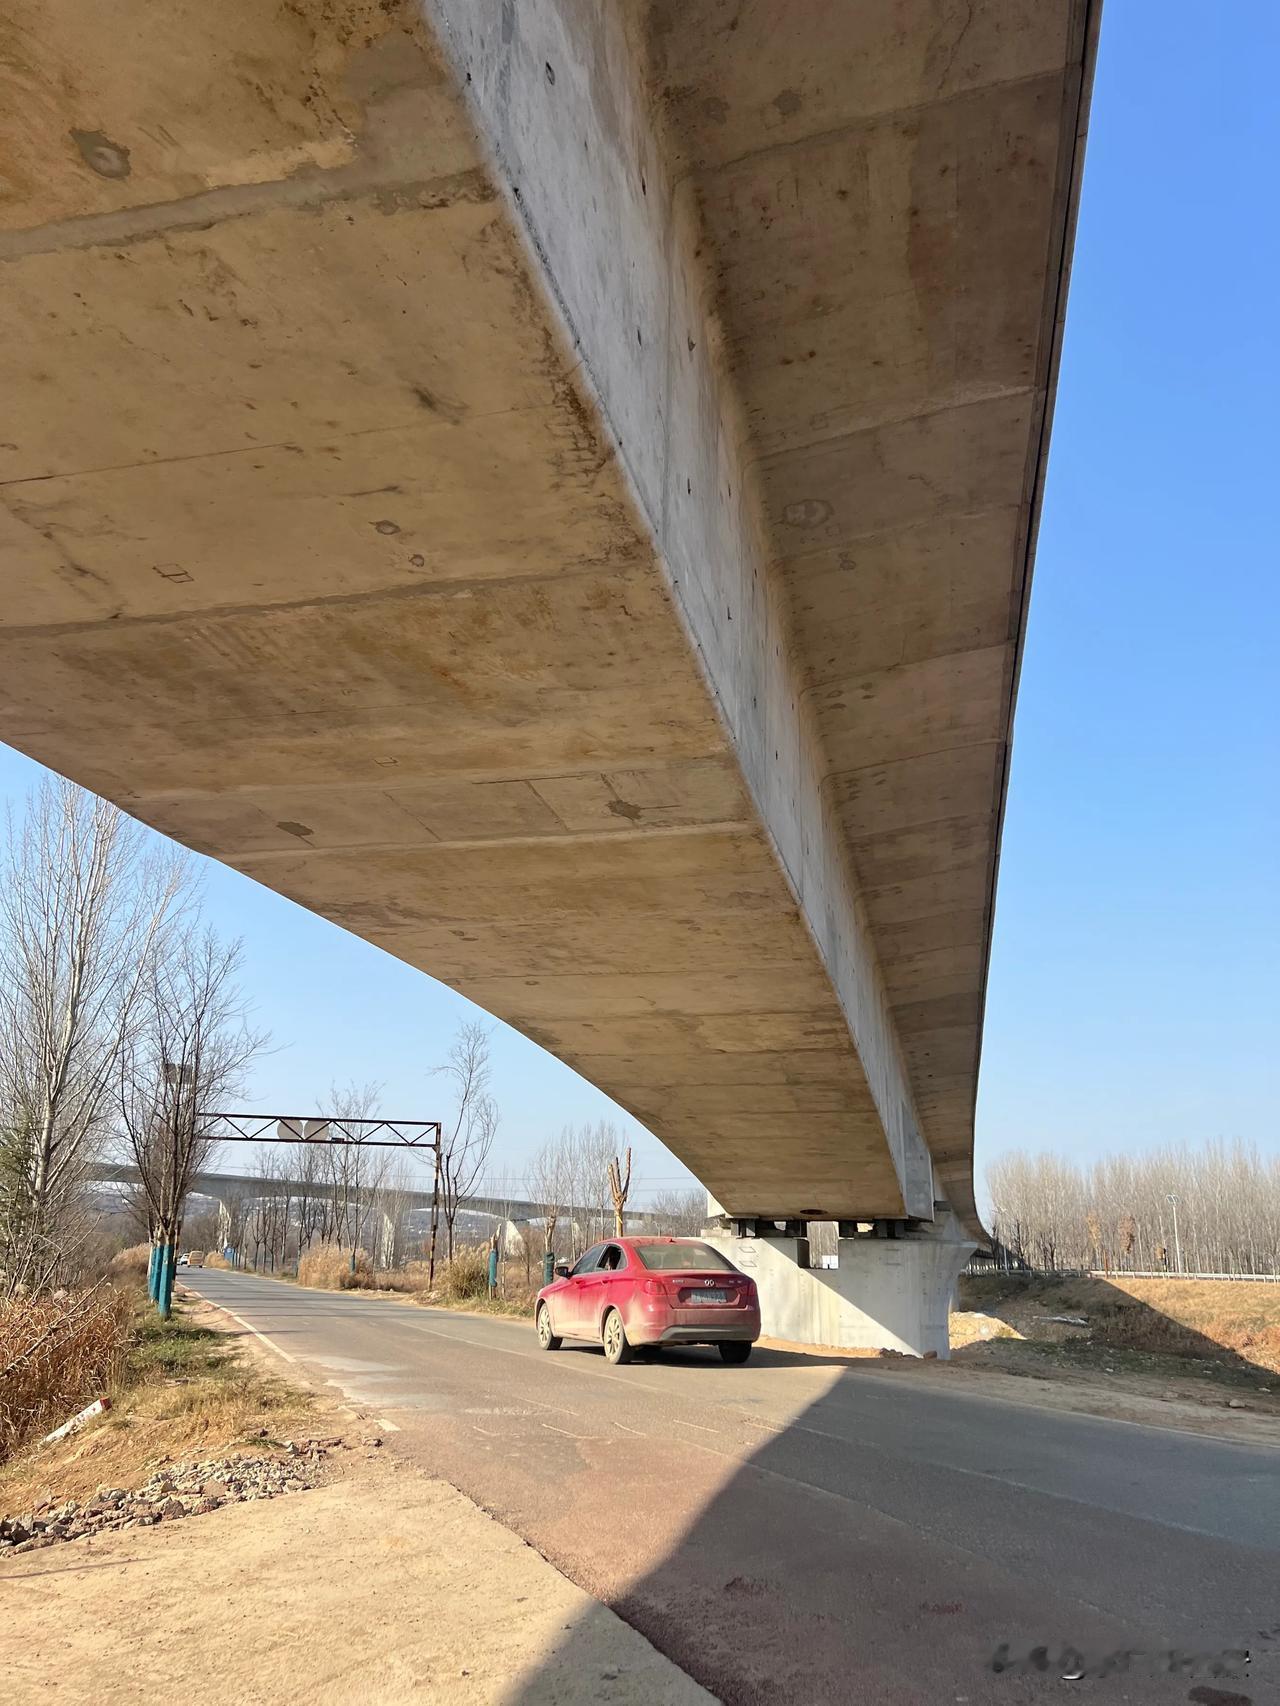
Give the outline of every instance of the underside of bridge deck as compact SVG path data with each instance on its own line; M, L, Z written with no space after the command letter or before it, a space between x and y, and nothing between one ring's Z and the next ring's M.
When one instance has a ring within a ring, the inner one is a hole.
M285 0L101 7L19 0L0 207L5 425L0 453L0 736L146 820L441 978L555 1051L648 1124L735 1215L923 1217L945 1196L972 1227L973 1105L1013 700L1060 332L1094 30L1087 0L633 0Z

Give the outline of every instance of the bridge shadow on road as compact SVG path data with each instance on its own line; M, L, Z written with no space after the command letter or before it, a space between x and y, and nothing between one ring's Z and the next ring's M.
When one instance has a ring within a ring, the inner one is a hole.
M1280 1696L1261 1691L1256 1631L1275 1624L1275 1601L1264 1593L1276 1559L1234 1539L1229 1512L1214 1524L1212 1474L1193 1481L1195 1509L1178 1485L1199 1440L923 1389L921 1383L846 1363L819 1398L744 1454L726 1434L726 1409L707 1407L705 1439L678 1424L642 1442L600 1438L564 1445L558 1471L565 1509L576 1514L529 1535L546 1555L727 1706L825 1706L848 1702L902 1706L1017 1706L1059 1695L1074 1663L1113 1670L1091 1697L1141 1706L1217 1698L1224 1706ZM636 1699L614 1666L601 1667L597 1609L564 1631L552 1664L512 1684L508 1706L547 1706L559 1700L566 1661L591 1700ZM694 1393L718 1363L691 1356L672 1359ZM1248 1646L1255 1648L1252 1682L1232 1681L1234 1660L1209 1658ZM803 1359L762 1350L758 1367L781 1369ZM643 1392L637 1390L635 1420L646 1422Z
M879 1353L790 1351L765 1345L756 1345L749 1364L753 1375L765 1370L784 1371L829 1367L846 1369L858 1364L877 1363ZM678 1367L691 1379L696 1380L699 1376L723 1373L723 1365L716 1354L684 1350L659 1350L647 1353L635 1352L636 1366ZM566 1356L580 1356L598 1362L601 1354L598 1344L566 1341L559 1354Z

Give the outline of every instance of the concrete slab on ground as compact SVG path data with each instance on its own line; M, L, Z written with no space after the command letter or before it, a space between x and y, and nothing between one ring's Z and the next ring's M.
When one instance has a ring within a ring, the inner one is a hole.
M170 1698L217 1699L225 1706L321 1706L358 1699L372 1706L447 1700L451 1706L595 1706L599 1703L705 1706L713 1699L646 1640L460 1493L398 1461L362 1466L356 1477L311 1492L229 1508L194 1520L74 1542L17 1559L0 1577L0 1626L5 1632L0 1701L92 1706L153 1698L160 1678Z

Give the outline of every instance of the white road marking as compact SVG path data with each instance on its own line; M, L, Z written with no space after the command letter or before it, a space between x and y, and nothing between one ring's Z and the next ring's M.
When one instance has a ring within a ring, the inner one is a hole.
M290 1364L296 1363L297 1359L279 1346L245 1319L228 1308L224 1304L214 1303L214 1307L219 1308L232 1319L251 1333L270 1349ZM206 1297L205 1301L214 1302Z
M593 1441L598 1440L599 1436L586 1436L573 1433L543 1421L539 1424L546 1430L580 1441Z

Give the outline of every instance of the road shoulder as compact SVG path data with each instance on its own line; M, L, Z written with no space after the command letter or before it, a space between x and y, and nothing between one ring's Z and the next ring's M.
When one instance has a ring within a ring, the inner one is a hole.
M177 1522L98 1533L9 1558L0 1572L0 1623L6 1631L8 1697L29 1702L91 1703L147 1699L162 1676L166 1691L254 1706L264 1703L447 1701L463 1706L587 1706L587 1702L704 1706L713 1699L647 1641L459 1491L387 1452L337 1453L321 1487L224 1507ZM352 1415L321 1399L309 1412L312 1424L352 1433ZM271 1353L250 1341L246 1354L267 1359Z

